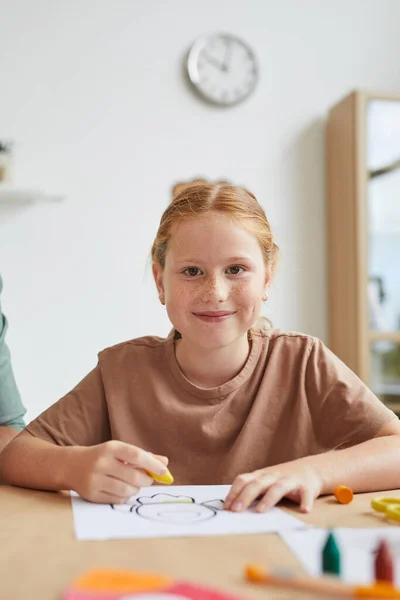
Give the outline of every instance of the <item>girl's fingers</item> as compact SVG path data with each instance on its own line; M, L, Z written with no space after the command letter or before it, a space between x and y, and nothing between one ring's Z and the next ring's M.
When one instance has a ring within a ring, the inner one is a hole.
M299 489L300 493L300 510L303 512L307 513L311 511L313 507L315 496L311 490L310 488L303 487Z
M153 478L143 470L125 462L124 463L118 460L109 459L105 464L104 473L108 476L113 477L138 488L143 487L151 486L153 482Z
M286 495L286 498L296 503L300 504L300 492L297 488L296 490L291 492Z
M229 510L236 499L243 489L251 479L254 474L242 474L236 477L226 498L224 502L224 509Z
M133 496L139 492L139 488L127 484L117 479L103 475L96 475L93 487L81 496L91 502L112 504L116 503L120 504L125 502L132 496Z
M149 454L150 454L156 458L166 466L168 466L169 461L168 457L151 453L150 451Z
M125 503L129 499L125 498L122 498L119 496L112 494L109 493L105 491L99 491L93 499L91 499L91 502L93 502L105 504L111 504L120 505ZM126 512L129 512L129 508L128 506L128 511Z
M101 486L100 491L118 497L120 500L120 502L124 502L136 494L140 491L140 487L135 486L127 484L120 480L109 476L105 479L104 485Z
M292 478L288 477L289 478L282 478L272 484L259 502L256 508L256 512L266 512L274 506L281 500L289 493L294 491L298 489L299 485L298 481L297 481Z
M245 510L253 503L256 498L273 484L276 478L272 476L258 476L260 477L255 477L251 480L243 487L238 495L233 500L231 504L231 510L238 512Z
M128 463L132 465L136 465L141 468L159 475L163 475L167 472L166 465L152 454L140 448L120 441L113 440L107 443L110 450L110 455L122 462Z
M267 468L240 475L235 479L225 501L225 509L239 512L248 508L254 501L258 501L256 511L265 512L274 506L286 496L299 504L302 512L308 512L312 509L315 498L321 493L321 478L316 471L308 468L301 471L292 469L285 470L277 468Z

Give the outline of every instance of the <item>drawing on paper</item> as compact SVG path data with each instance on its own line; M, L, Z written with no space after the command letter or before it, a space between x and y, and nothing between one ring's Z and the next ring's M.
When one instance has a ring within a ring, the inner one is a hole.
M265 514L258 513L250 509L240 513L224 510L224 503L230 488L229 484L203 486L174 486L167 488L160 486L144 487L125 504L98 504L88 502L78 496L75 492L71 492L75 534L78 540L179 537L189 536L226 535L278 532L286 530L305 528L305 524L291 515L275 507Z
M197 503L193 497L180 495L162 494L157 493L152 496L142 496L136 499L133 504L111 504L110 507L114 510L125 513L135 513L142 518L156 522L171 524L184 525L201 523L215 517L219 511L223 511L224 503L223 499L215 499Z

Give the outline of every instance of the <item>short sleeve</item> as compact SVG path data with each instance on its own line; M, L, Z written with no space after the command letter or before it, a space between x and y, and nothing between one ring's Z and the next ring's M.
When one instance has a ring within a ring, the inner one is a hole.
M306 369L306 387L307 397L314 433L321 452L355 445L374 437L383 426L390 421L397 418L395 414L385 406L355 374L319 340L315 340L311 349Z
M99 365L97 365L75 388L41 414L26 427L26 431L34 436L61 446L69 446L73 445L90 446L102 443L111 439L110 426L107 403Z
M0 304L0 426L8 426L18 430L23 429L25 425L24 421L24 417L26 410L23 406L12 368L10 352L5 340L6 333L8 326L7 319L2 313ZM2 281L0 276L0 294L2 290Z

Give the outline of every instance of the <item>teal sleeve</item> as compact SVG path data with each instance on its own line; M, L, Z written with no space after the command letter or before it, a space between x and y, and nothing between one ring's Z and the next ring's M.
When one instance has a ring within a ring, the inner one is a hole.
M25 427L24 418L26 411L22 403L19 391L17 387L11 363L10 351L5 341L5 337L8 325L6 317L2 313L0 304L0 426L8 426L21 431ZM2 281L0 276L0 293L2 289Z

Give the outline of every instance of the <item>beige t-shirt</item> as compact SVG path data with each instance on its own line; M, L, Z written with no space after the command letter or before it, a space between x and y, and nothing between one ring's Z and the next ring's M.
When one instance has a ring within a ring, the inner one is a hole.
M176 361L173 338L143 337L119 344L100 352L97 366L70 392L30 423L26 429L33 435L59 445L95 445L111 439L117 439L170 458L169 466L177 484L229 484L239 474L306 456L357 444L373 437L383 425L397 417L318 339L302 334L272 330L253 334L250 353L245 365L235 378L213 389L200 389L185 377Z

